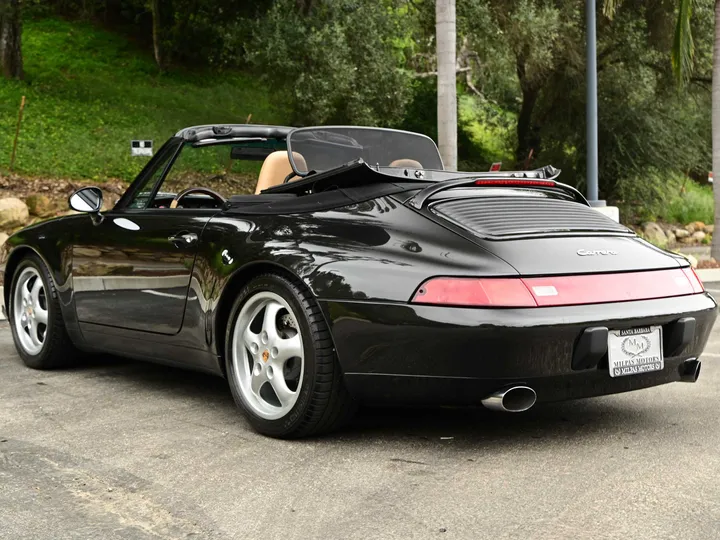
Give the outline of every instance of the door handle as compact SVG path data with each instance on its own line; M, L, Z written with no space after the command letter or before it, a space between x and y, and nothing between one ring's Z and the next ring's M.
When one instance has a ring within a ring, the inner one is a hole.
M175 235L168 237L169 241L179 248L188 247L192 246L196 244L198 240L197 234L193 233L183 233L181 234Z

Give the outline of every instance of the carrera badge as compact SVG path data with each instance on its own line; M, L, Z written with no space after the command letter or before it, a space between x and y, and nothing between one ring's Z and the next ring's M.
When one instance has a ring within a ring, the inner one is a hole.
M613 256L619 254L615 251L609 250L589 250L581 249L576 252L578 256Z

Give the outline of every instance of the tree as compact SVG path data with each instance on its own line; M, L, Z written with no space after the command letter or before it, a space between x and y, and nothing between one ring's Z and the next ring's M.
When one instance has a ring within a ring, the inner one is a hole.
M402 68L403 57L398 45L406 35L395 2L384 0L369 0L365 2L354 0L276 0L266 14L252 23L253 37L245 46L247 61L254 66L262 77L271 81L276 92L287 97L292 122L301 125L314 125L334 123L354 123L364 125L395 126L403 119L410 88L410 74Z
M715 24L714 47L713 73L712 80L712 161L713 171L720 171L720 1L716 0L715 7ZM713 188L715 213L714 214L714 224L716 229L720 224L720 182L714 182ZM717 260L720 260L720 233L713 234L711 256Z
M23 65L21 41L22 28L21 17L20 0L0 0L0 67L5 78L13 79L22 79L24 75L23 70Z
M437 0L436 7L437 77L438 96L437 102L438 120L438 139L440 152L446 167L451 170L457 170L457 115L456 76L456 17L455 0Z
M683 86L690 78L694 68L695 44L692 33L692 14L697 0L678 0L677 17L671 53L672 68L677 80ZM713 55L712 100L712 165L714 173L720 171L720 0L715 0L715 29ZM714 224L716 228L720 225L720 182L714 182L713 186L714 202ZM720 260L720 234L714 234L712 244L711 255L715 260ZM610 16L614 14L622 0L605 0L605 13Z

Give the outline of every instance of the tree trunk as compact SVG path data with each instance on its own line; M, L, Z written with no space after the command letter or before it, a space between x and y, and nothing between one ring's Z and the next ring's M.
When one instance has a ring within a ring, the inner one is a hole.
M451 170L457 170L457 109L456 86L456 17L455 0L436 0L436 9L437 70L438 76L437 82L438 92L437 100L439 149L446 169Z
M516 70L522 94L522 102L517 124L517 131L516 164L517 168L523 168L531 149L535 155L538 152L539 140L537 136L537 131L533 125L532 118L533 112L539 96L539 89L536 84L531 84L527 79L526 75L524 55L518 55L516 62Z
M160 8L160 0L151 0L152 26L153 48L155 60L157 65L161 71L165 71L166 67L165 63L166 59L164 55L163 44L162 26Z
M23 70L23 65L21 41L22 28L21 19L20 0L0 0L0 68L4 77L9 78L22 79L24 75Z
M714 200L714 222L716 230L720 231L720 0L716 0L715 7L715 26L713 72L712 87L712 161L714 180L713 184ZM717 260L720 260L720 232L716 232L713 236L711 256Z
M522 91L522 103L520 112L517 123L517 131L518 143L516 153L516 163L518 168L522 168L528 157L530 150L537 154L539 141L537 140L536 133L532 123L532 115L538 96L538 92L532 89Z

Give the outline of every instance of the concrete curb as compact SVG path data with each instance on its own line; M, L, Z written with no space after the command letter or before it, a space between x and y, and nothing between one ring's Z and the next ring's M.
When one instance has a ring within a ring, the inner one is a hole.
M720 269L696 269L695 271L700 279L703 283L707 283L720 282Z

